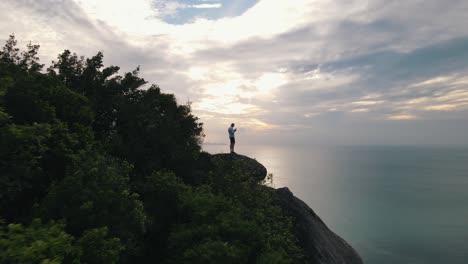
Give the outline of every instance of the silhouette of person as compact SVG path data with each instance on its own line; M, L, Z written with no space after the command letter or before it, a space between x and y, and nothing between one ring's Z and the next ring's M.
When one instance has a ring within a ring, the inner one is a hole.
M234 152L235 140L235 133L237 130L237 128L234 128L235 124L233 122L230 127L229 126L228 130L230 141L230 152L232 153L236 153Z

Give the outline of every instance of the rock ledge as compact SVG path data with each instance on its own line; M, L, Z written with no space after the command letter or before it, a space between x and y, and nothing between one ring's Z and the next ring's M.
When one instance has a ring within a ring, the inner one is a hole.
M312 209L306 203L294 196L292 192L287 188L281 188L275 190L276 199L275 203L281 207L284 211L293 218L294 230L294 234L298 240L300 245L304 250L310 262L320 264L362 264L363 262L358 253L343 239L331 231Z

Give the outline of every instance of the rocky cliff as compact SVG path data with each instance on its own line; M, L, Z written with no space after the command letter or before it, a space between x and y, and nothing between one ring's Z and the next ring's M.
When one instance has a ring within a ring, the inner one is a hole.
M287 188L275 189L277 199L275 202L289 215L294 219L294 233L304 251L312 263L323 264L358 264L363 263L359 255L347 242L330 230L314 211L308 205L298 198L294 196L292 192Z
M272 189L275 196L275 204L281 207L286 214L292 217L294 228L294 233L299 242L299 244L304 250L309 263L324 264L359 264L363 263L359 255L348 243L333 232L326 225L312 209L308 205L298 198L287 188ZM255 160L248 157L236 154L218 154L210 156L212 166L219 167L210 169L228 170L232 167L240 164L245 173L253 177L259 181L263 180L267 174L267 169L261 164Z

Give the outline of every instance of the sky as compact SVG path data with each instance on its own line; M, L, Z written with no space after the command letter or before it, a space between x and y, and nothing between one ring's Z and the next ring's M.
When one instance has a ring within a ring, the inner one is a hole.
M388 0L182 0L177 1L147 0L1 0L0 5L0 41L4 42L12 32L23 47L30 41L41 45L40 55L42 63L50 64L64 48L88 57L100 51L104 53L105 65L121 65L122 73L141 66L141 77L160 86L162 91L175 94L180 105L191 101L192 110L204 124L206 143L228 143L227 127L234 122L238 128L236 138L242 144L437 144L468 145L468 14L468 0L410 0L406 1Z

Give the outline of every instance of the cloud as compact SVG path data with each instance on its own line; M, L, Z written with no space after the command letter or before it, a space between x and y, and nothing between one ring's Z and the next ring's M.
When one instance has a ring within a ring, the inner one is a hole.
M221 3L217 3L215 4L201 4L191 5L192 8L201 9L206 9L217 8L221 8L222 6L222 4Z
M434 105L428 106L424 108L425 110L434 111L451 111L455 109L456 109L457 105L449 104L443 104L441 105Z
M369 109L365 108L360 108L358 109L354 109L350 111L353 113L365 113L369 112Z
M299 141L313 135L321 139L342 138L351 141L372 136L372 129L377 123L382 127L388 123L388 133L396 134L397 129L408 129L407 124L411 122L426 122L438 124L447 120L466 120L468 113L468 28L464 26L468 1L455 0L449 5L438 0L414 1L353 0L241 1L244 6L234 15L223 15L234 3L222 1L163 1L145 0L125 1L103 0L5 0L0 2L0 38L4 39L14 31L18 39L42 44L41 57L47 63L65 48L90 57L100 50L104 51L106 64L116 64L128 71L141 64L143 77L161 86L163 90L176 93L181 103L191 100L194 112L203 118L208 141L223 140L225 131L224 124L229 124L233 118L249 132L252 141L259 137L272 140L281 136L277 131L286 131ZM189 12L221 12L216 16L190 15L186 23L172 24L165 22L167 18L179 18ZM336 130L349 131L350 135L344 135Z
M155 8L155 12L157 12L157 16L162 18L167 17L171 17L176 16L181 9L185 9L190 7L190 5L184 4L177 1L156 1L152 3Z
M399 115L391 115L387 118L390 120L411 120L416 119L416 116L412 115L401 114Z
M354 102L350 103L353 105L360 106L368 106L380 104L384 103L384 101L356 101L358 102Z

